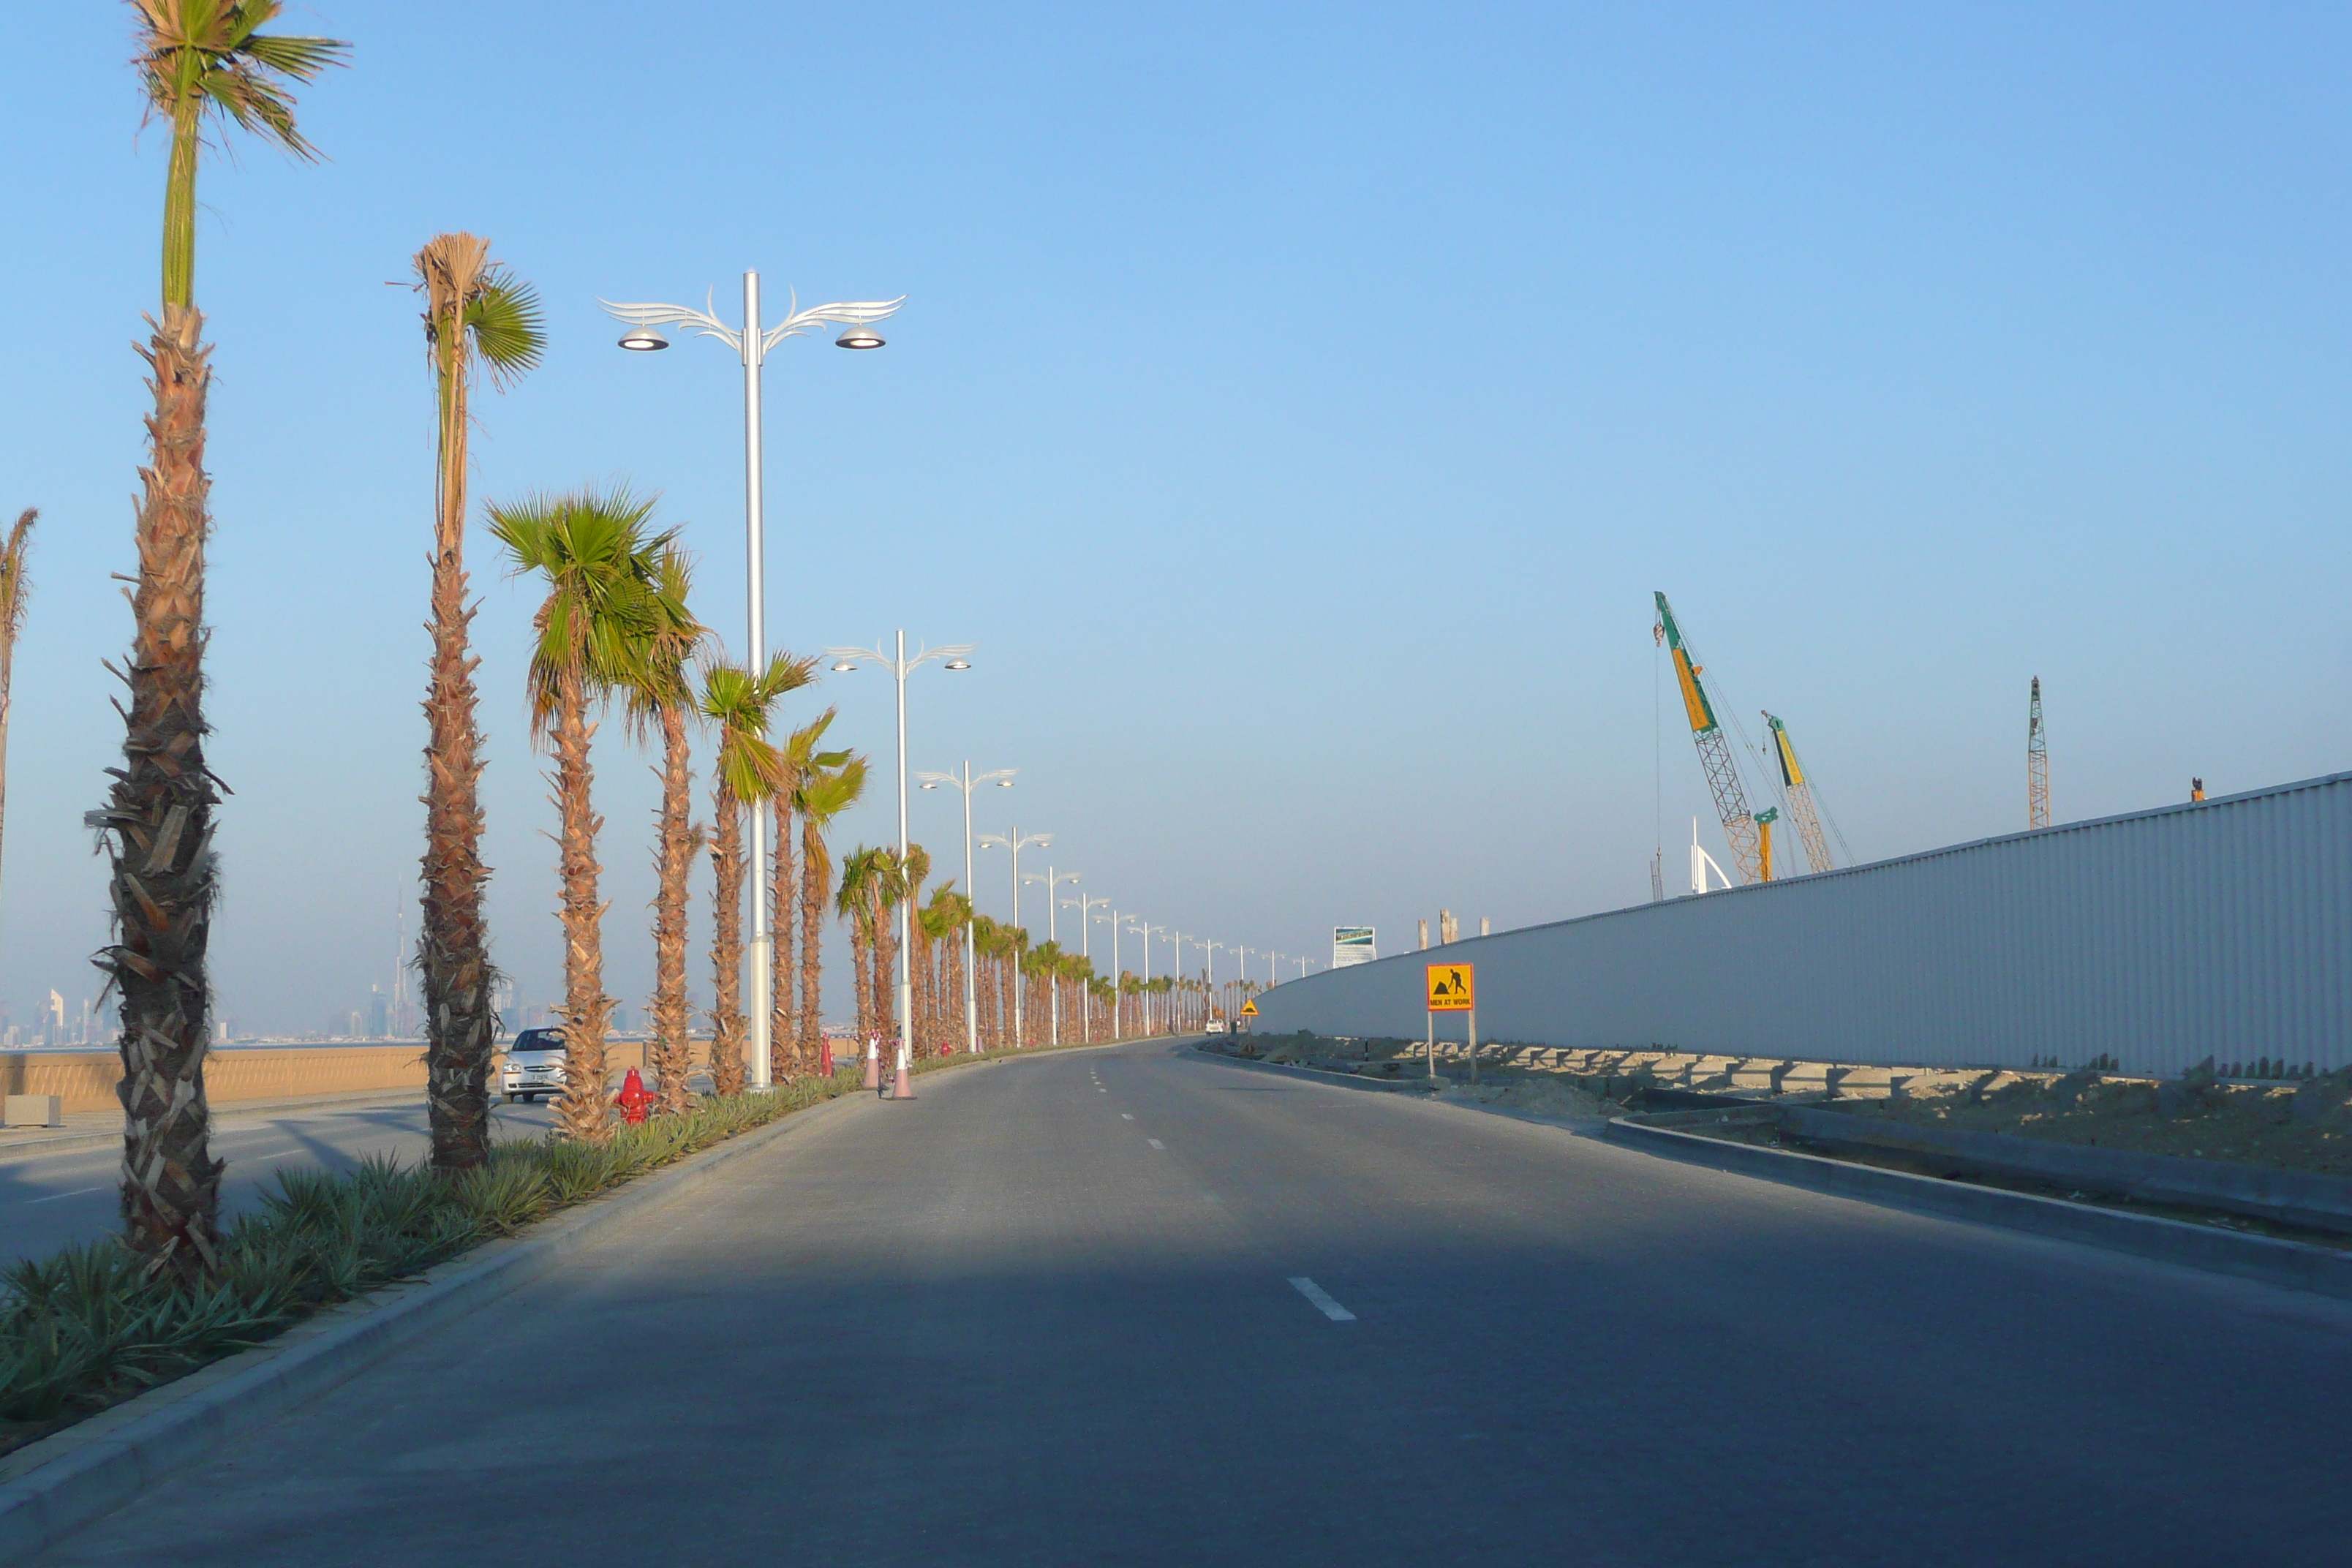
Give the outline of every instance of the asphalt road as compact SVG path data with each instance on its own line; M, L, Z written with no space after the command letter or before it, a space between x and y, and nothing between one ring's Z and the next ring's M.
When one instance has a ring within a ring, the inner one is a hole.
M697 1193L480 1312L434 1333L55 1550L49 1563L173 1564L1005 1564L2339 1563L2351 1554L2352 1305L1748 1180L1494 1115L1273 1077L1147 1043L927 1077L911 1105L858 1100L816 1114L716 1192Z
M285 1109L227 1110L215 1113L212 1148L229 1166L223 1192L224 1212L232 1215L253 1207L279 1171L309 1164L343 1170L379 1153L414 1163L429 1153L425 1107L419 1092L351 1100ZM121 1224L118 1199L121 1150L119 1139L0 1161L0 1265L48 1253L111 1232ZM534 1103L494 1106L496 1134L515 1135L551 1125L551 1106Z

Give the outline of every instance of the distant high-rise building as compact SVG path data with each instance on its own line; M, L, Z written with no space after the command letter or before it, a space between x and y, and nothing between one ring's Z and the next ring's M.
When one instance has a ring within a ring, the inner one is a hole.
M381 987L372 985L367 1016L366 1032L372 1037L386 1037L392 1033L391 999Z

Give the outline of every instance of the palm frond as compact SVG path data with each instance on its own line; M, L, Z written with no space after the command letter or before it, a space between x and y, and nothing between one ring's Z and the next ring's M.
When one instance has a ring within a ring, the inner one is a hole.
M465 324L495 384L506 388L541 363L547 342L542 308L535 289L513 278L504 267L493 267L486 275L466 307Z

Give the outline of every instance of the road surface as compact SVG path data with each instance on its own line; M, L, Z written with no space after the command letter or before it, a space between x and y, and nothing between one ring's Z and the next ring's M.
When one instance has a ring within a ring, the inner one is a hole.
M2351 1304L1748 1180L1479 1111L1295 1080L1147 1043L928 1076L910 1105L860 1099L828 1110L631 1233L584 1248L516 1294L430 1335L52 1551L52 1564L1755 1564L2339 1563L2352 1557Z
M345 1170L371 1155L387 1155L413 1163L429 1154L425 1107L421 1094L414 1091L372 1098L358 1097L286 1109L230 1108L215 1111L212 1150L229 1165L223 1194L224 1212L232 1216L252 1207L280 1170L309 1164ZM54 1152L15 1154L0 1162L0 1265L49 1254L68 1244L92 1239L120 1228L119 1193L121 1148L119 1139L72 1145ZM494 1136L515 1136L543 1130L552 1122L552 1108L545 1102L494 1106Z

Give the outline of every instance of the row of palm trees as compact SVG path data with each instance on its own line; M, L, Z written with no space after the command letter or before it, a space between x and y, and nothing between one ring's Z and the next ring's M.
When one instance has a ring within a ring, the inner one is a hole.
M1056 1001L1088 1037L1141 1031L1143 988L979 916L950 883L919 904L928 858L860 848L835 874L826 833L866 787L865 760L824 745L832 713L772 741L775 704L812 682L812 662L781 655L756 671L725 662L690 607L691 563L672 531L655 531L650 501L619 488L526 497L486 510L512 570L543 580L528 678L532 734L553 762L571 1081L559 1122L564 1135L593 1142L610 1137L604 1040L614 1000L604 994L593 738L616 702L632 734L662 749L655 848L653 1060L666 1109L684 1108L690 1062L687 914L695 859L707 850L713 872L711 1073L721 1094L744 1085L741 897L756 871L775 915L771 1030L789 1073L811 1070L820 1045L821 925L828 899L852 929L860 1026L883 1034L893 1022L893 976L907 963L919 1029L944 1050L964 1031L967 979L990 1045L1034 1044ZM348 61L343 41L267 32L283 0L129 0L136 16L138 73L149 116L170 126L159 309L142 354L152 404L137 506L133 647L123 666L124 758L104 804L86 819L105 837L114 926L98 958L121 1002L126 1242L157 1271L191 1283L215 1268L222 1163L212 1156L203 1066L212 1022L207 938L218 889L213 817L226 787L205 764L205 546L212 529L205 457L211 353L194 296L196 179L208 132L237 128L310 163L319 155L297 127L292 89ZM466 544L474 395L484 377L502 389L540 363L547 342L538 299L472 234L437 235L413 259L437 416L419 968L425 1029L433 1165L460 1173L487 1160L498 970L489 953L479 784L484 765ZM715 733L709 824L693 821L691 746L699 724ZM13 633L28 513L6 543L0 633ZM777 848L767 868L745 865L745 813L772 811ZM911 953L900 955L892 912L902 900L919 905ZM0 636L0 727L5 724L8 636ZM979 967L967 978L959 936L970 931Z

